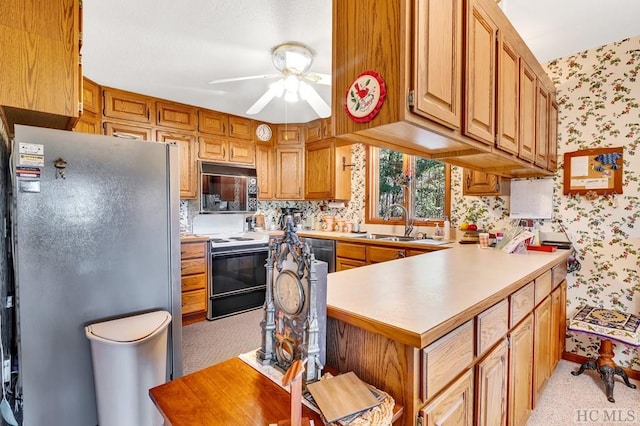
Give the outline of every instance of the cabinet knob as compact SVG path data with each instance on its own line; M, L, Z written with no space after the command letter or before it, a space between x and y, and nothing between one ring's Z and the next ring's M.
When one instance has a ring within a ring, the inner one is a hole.
M469 189L471 185L471 178L470 174L467 174L466 179L466 185L467 189Z
M405 252L403 250L399 250L397 253L397 258L404 258L405 256Z

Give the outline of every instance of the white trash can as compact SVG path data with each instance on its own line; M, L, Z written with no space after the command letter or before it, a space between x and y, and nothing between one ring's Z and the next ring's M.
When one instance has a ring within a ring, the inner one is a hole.
M99 422L99 426L155 426L163 424L163 420L148 394L149 389L166 382L167 338L167 329L171 319L170 313L165 311L156 311L92 324L85 327L86 336L90 340Z

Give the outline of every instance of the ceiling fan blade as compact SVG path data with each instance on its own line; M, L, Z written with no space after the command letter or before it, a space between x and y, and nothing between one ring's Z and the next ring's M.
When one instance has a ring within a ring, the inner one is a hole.
M275 73L273 74L266 74L250 76L233 78L219 79L213 80L208 82L208 84L216 84L232 82L249 80L256 79L266 79L279 77L282 75Z
M317 84L330 85L331 83L331 75L329 74L315 73L309 73L304 75L301 77L310 82Z
M252 115L259 113L272 99L276 97L281 96L284 89L284 80L282 79L278 81L271 84L268 90L246 111L247 114Z
M331 111L330 107L322 98L314 88L304 81L300 81L299 91L301 98L305 100L314 110L319 117L327 117L331 115Z

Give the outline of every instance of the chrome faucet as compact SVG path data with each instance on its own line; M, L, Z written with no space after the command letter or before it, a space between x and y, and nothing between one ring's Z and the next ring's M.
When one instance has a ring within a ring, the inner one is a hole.
M409 222L409 215L408 211L405 206L401 204L394 203L389 205L385 214L383 218L385 220L389 220L392 208L397 207L402 209L405 223L404 228L404 236L409 237L413 230L413 224Z

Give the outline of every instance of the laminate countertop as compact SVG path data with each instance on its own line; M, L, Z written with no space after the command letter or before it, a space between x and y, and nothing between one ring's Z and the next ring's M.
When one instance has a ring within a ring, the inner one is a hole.
M559 250L555 252L529 252L525 254L508 254L496 248L480 249L478 245L449 244L447 249L328 274L327 303L327 315L331 317L411 346L422 348L531 281L555 265L565 261L569 254L569 250Z

